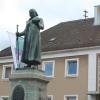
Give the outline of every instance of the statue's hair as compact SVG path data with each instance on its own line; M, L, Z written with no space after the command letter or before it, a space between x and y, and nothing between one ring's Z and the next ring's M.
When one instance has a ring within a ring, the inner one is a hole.
M34 12L34 15L37 16L38 16L38 14L36 10L34 9L30 9L29 12Z

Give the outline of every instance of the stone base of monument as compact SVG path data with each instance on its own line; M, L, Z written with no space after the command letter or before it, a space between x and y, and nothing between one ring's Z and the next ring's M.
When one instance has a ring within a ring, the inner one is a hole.
M47 85L49 81L45 76L43 71L38 70L26 69L24 70L17 70L10 76L11 86L11 94L9 100L47 100Z

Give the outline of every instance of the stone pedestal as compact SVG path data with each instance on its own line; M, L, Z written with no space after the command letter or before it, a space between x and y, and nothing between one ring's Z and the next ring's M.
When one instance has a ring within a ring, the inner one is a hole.
M30 69L29 70L27 69L25 70L18 70L13 73L10 78L11 84L11 93L10 100L47 100L47 85L49 81L48 80L44 75L44 72L43 71Z

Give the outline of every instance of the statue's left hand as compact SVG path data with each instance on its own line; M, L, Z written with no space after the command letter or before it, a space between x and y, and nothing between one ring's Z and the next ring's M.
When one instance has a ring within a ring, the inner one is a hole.
M32 20L32 23L36 23L35 24L39 23L40 20Z

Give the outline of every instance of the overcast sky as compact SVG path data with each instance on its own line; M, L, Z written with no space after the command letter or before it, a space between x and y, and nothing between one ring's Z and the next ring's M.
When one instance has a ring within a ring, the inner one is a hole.
M85 18L82 16L84 15L83 11L86 9L88 12L88 14L87 14L89 18L92 17L94 17L94 6L99 5L100 5L100 0L0 0L0 49L1 49L8 45L10 43L6 41L9 41L8 37L7 32L10 32L15 33L16 31L16 25L19 24L19 32L23 31L25 26L25 24L29 17L28 12L30 8L32 8L36 9L40 17L42 17L44 19L45 29L46 29L55 25L61 22L64 22L74 20L81 19Z

